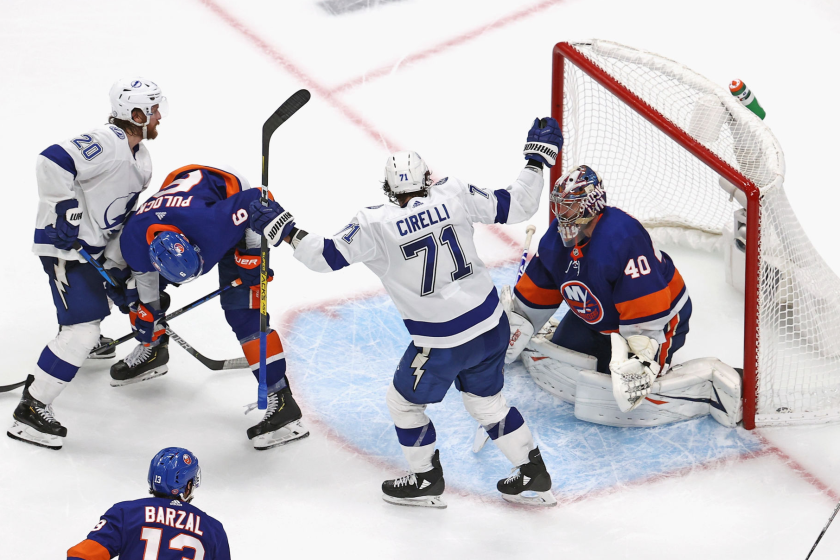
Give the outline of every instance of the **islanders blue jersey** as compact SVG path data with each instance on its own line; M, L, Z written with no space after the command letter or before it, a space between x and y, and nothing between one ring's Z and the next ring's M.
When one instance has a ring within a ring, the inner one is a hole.
M137 500L117 503L105 513L84 541L68 550L67 560L108 560L116 556L123 560L144 560L151 558L158 560L180 560L185 557L194 560L230 560L228 539L221 523L194 506L176 499L150 497Z
M643 334L664 343L663 330L689 299L684 281L668 255L656 249L648 233L639 221L616 207L606 207L600 216L591 236L580 245L570 248L564 247L555 219L540 241L537 255L531 260L514 291L521 304L536 310L555 309L563 302L592 330L605 334L618 332L624 336Z
M123 257L132 270L139 273L155 271L149 256L149 246L156 234L165 231L173 231L184 234L192 244L197 246L204 261L203 273L208 273L222 257L242 240L249 225L248 207L253 200L260 199L259 189L243 189L242 181L235 175L219 169L200 165L189 165L173 171L164 181L162 188L138 208L137 212L128 219L121 237L120 244Z

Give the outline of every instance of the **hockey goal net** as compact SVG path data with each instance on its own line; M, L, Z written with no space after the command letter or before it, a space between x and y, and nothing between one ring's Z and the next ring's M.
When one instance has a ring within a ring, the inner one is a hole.
M552 184L566 169L583 163L594 167L605 180L609 202L636 216L651 232L659 228L721 236L733 224L735 212L744 213L737 197L746 204L745 249L742 254L745 298L744 369L744 427L840 421L840 281L813 248L793 213L783 188L785 167L782 149L769 128L726 89L665 57L597 39L583 43L559 43L554 47L553 68L552 115L561 123L565 139L561 164L551 169ZM743 193L734 198L720 187L721 178Z

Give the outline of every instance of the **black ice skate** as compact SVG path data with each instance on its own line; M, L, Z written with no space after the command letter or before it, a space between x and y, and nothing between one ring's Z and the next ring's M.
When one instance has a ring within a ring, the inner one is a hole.
M536 506L555 506L557 502L550 490L552 485L550 477L537 447L529 452L528 456L529 462L516 468L511 476L498 482L497 487L503 498L510 502Z
M153 347L148 347L140 344L124 359L113 365L110 370L111 380L111 386L116 387L136 383L164 375L168 370L167 362L169 358L168 351L168 335L163 335L159 344Z
M101 359L108 359L115 358L116 354L116 346L110 346L108 349L104 349L97 353L91 352L87 358L96 360ZM99 342L97 345L97 347L107 344L113 343L113 339L100 335Z
M13 414L14 423L6 433L10 438L50 449L60 450L62 446L62 439L67 435L67 429L60 424L58 420L54 417L51 405L46 405L32 397L28 390L34 379L34 375L29 375L26 382L21 400Z
M247 430L248 439L253 440L254 449L264 450L279 446L308 436L309 432L300 421L302 414L292 395L290 388L288 386L279 391L269 393L266 412L261 422Z
M383 481L382 485L383 499L387 502L398 505L421 507L429 507L442 509L448 506L441 498L445 485L442 468L439 459L439 450L435 450L432 460L432 470L421 473L412 473L396 479Z

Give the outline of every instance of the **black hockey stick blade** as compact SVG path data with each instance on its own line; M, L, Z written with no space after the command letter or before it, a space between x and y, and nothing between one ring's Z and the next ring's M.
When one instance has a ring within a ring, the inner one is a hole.
M215 371L234 369L239 369L248 368L249 364L245 358L239 358L223 360L216 360L206 357L196 350L182 338L174 332L171 328L167 328L166 332L175 342L209 369Z
M305 89L301 89L288 98L264 123L262 135L262 185L267 187L268 183L268 169L269 145L271 137L278 127L280 126L293 115L309 101L311 97L310 92Z
M5 392L11 391L17 388L21 387L25 385L26 381L23 381L12 384L3 386L0 386L0 393Z

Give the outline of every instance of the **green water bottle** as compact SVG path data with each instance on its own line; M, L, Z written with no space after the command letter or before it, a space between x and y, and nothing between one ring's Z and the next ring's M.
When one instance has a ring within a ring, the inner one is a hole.
M738 98L741 103L761 119L765 118L766 114L765 110L762 108L757 99L745 83L735 78L730 84L729 88L732 95Z

